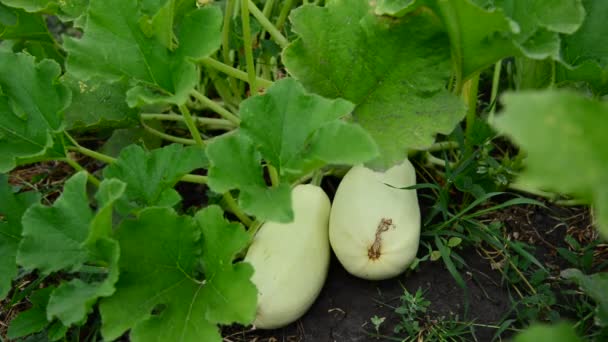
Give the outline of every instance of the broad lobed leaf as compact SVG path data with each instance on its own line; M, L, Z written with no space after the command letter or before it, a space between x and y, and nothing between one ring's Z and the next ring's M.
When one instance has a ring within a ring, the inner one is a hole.
M504 112L496 121L495 127L511 136L516 143L527 152L526 168L521 176L526 183L538 187L579 196L590 201L595 205L597 224L603 236L608 239L608 190L605 179L608 162L608 122L606 118L608 114L608 103L590 99L570 91L545 90L547 91L529 91L506 94L503 99L505 106Z
M100 308L103 321L102 332L105 339L111 340L121 336L127 329L131 329L131 341L220 341L221 337L215 324L235 322L249 323L255 315L257 291L249 279L254 271L248 264L232 262L236 254L243 249L249 240L242 226L225 221L220 207L211 206L198 213L195 219L188 216L179 216L169 208L149 208L142 211L137 218L124 221L117 230L117 238L121 246L121 276L116 286L117 290L113 296L102 300ZM204 278L200 278L199 266L203 267Z
M68 71L83 80L96 76L114 81L126 76L135 86L128 91L127 99L130 106L135 106L153 103L163 103L184 104L199 80L198 70L193 61L208 56L220 47L221 10L216 5L193 10L186 14L177 31L177 47L167 46L167 38L161 38L168 35L172 38L174 28L169 25L155 27L162 31L147 31L140 25L143 15L140 2L135 0L91 0L88 9L89 17L86 24L84 36L80 39L66 38L65 47L69 54L67 64Z
M36 64L34 57L24 54L19 54L0 52L0 172L6 172L21 164L37 161L59 159L65 156L63 141L60 137L63 133L63 112L70 100L70 94L67 88L55 82L61 71L59 65L55 62L47 59Z
M352 104L342 99L331 100L305 91L302 85L293 79L288 78L275 82L264 95L251 97L242 103L240 113L242 119L241 128L235 133L216 139L208 145L207 152L211 165L209 169L209 185L212 190L221 193L236 189L240 190L239 201L244 210L262 220L270 220L287 223L293 219L290 184L298 179L328 164L357 164L367 161L377 155L377 146L364 129L357 125L339 120L348 115L353 108ZM265 181L262 162L272 165L277 171L280 185L268 188Z
M105 178L116 178L127 184L126 195L119 203L117 209L122 213L126 213L144 208L148 206L165 206L172 207L181 201L181 197L173 188L181 177L196 169L206 167L208 163L204 150L196 146L185 147L177 144L172 144L159 149L148 151L137 145L131 145L123 149L115 162L104 169L103 173Z
M11 288L11 282L17 274L16 258L23 228L21 221L24 213L31 205L39 201L40 194L33 192L25 192L17 195L13 192L6 175L0 174L0 217L4 217L0 221L0 274L3 274L0 278L0 300L6 296Z
M449 46L447 37L434 17L425 11L397 19L375 16L367 0L346 1L339 0L328 3L325 8L309 5L302 6L291 14L294 30L300 38L291 43L283 52L284 62L290 74L303 83L308 90L329 98L345 98L356 105L353 114L354 121L368 131L380 148L381 156L372 163L377 168L387 168L398 163L405 158L408 149L423 149L433 143L435 133L449 134L464 115L464 106L460 100L445 89L451 71Z

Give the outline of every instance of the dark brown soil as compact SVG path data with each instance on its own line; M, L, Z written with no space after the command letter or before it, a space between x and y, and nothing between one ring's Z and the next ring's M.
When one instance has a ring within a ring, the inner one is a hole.
M226 341L276 342L282 341L346 342L387 341L392 339L378 338L369 318L376 316L386 318L379 331L383 337L392 337L398 342L405 338L404 334L394 334L393 329L400 318L393 310L400 304L399 298L403 293L403 287L413 294L419 287L423 290L425 299L430 301L427 324L447 319L473 322L478 325L470 327L471 334L463 336L462 340L491 341L496 333L496 328L485 328L480 325L498 325L512 314L513 301L506 283L501 281L501 272L492 269L488 260L479 255L475 249L471 247L457 251L467 265L460 271L467 284L467 291L459 287L441 260L421 264L418 271L405 274L393 279L377 282L362 280L348 274L333 256L327 281L319 297L308 312L298 321L284 328L270 331L235 330L227 328ZM556 257L555 248L566 246L563 240L567 231L574 229L594 231L589 226L588 211L582 208L561 208L553 207L546 209L531 207L517 207L497 213L494 218L503 222L506 228L505 233L536 246L535 256L558 275L564 261ZM513 332L507 331L500 336L504 338L510 336ZM465 307L466 298L469 306L468 313Z
M413 294L419 287L425 291L425 298L432 302L430 314L436 317L458 315L463 318L464 312L465 292L458 286L440 261L427 263L422 267L422 271L379 282L366 281L352 276L346 272L334 257L331 265L328 279L320 296L310 310L297 322L279 330L260 332L237 333L229 337L235 341L305 341L334 342L351 341L355 342L378 341L373 335L375 331L369 319L374 315L387 318L379 331L384 335L396 335L391 331L398 319L392 308L399 305L399 298L403 293L403 286ZM478 318L477 323L494 323L500 320L509 308L509 300L507 292L501 289L496 278L485 261L473 252L467 252L465 258L470 267L466 281L470 292L469 296L470 308ZM477 336L480 341L489 341L494 331L477 329Z

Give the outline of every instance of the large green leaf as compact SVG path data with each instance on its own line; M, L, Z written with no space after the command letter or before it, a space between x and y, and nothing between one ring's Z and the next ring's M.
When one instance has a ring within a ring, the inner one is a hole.
M13 193L7 176L0 174L0 217L4 217L0 221L0 274L3 274L0 278L0 300L4 298L11 288L11 282L17 274L16 257L20 241L23 228L21 222L22 216L29 206L38 202L40 197L38 193L32 192L27 192L19 194Z
M443 22L450 37L453 57L458 77L463 80L505 57L524 55L530 58L539 59L551 58L555 60L561 60L561 34L572 34L580 28L585 18L585 11L581 0L454 0L385 0L377 2L376 13L398 16L405 15L421 5L425 5L433 9L439 16Z
M70 88L72 93L72 102L65 112L65 121L66 129L71 130L84 130L114 128L132 127L138 124L138 110L128 107L126 100L126 93L130 86L123 80L111 82L98 78L93 78L85 81L76 78L71 75L64 75L60 81Z
M16 52L23 51L35 56L39 60L46 58L51 58L62 64L64 58L59 45L54 39L50 33L46 25L45 19L42 15L36 14L28 13L20 9L7 7L0 2L0 40L12 40L12 45L11 50Z
M18 165L30 162L54 159L65 157L65 153L61 136L63 132L63 111L69 103L70 94L66 87L57 83L56 80L61 71L58 64L50 60L44 60L36 65L34 57L23 54L17 54L0 52L0 172L6 172Z
M608 103L595 101L574 93L563 91L529 91L517 93L510 93L504 96L505 111L496 121L496 127L511 136L527 153L526 168L521 177L528 185L579 196L593 203L595 208L598 227L604 237L608 239L608 187L605 181L608 158Z
M301 37L284 49L283 56L287 69L294 77L301 81L308 90L329 98L344 98L356 104L353 114L354 120L369 132L380 147L381 155L374 163L377 167L388 167L405 159L408 149L423 149L432 144L436 133L449 134L464 115L464 104L445 89L451 70L448 38L434 17L426 11L418 12L398 19L375 16L367 0L344 1L338 0L328 3L325 8L309 5L303 6L294 11L291 16L294 31Z
M55 201L52 207L47 207L41 204L37 204L30 207L23 216L23 236L17 257L18 264L29 270L39 269L44 275L64 269L71 271L79 269L88 258L88 251L81 246L88 236L88 228L93 216L86 193L87 174L81 171L69 179L65 184L63 192L59 198Z
M50 295L54 288L55 287L47 287L34 291L29 297L29 302L31 303L31 307L27 310L21 312L10 321L9 327L7 333L7 337L11 339L15 339L39 332L49 325L46 315L46 310Z
M582 0L587 13L586 20L580 29L572 35L563 37L563 44L562 48L564 61L572 67L558 66L558 81L565 82L581 82L589 84L593 90L598 95L603 95L608 94L608 26L606 23L606 13L608 13L608 1L602 0Z
M536 59L544 59L550 57L555 60L561 60L560 51L561 39L559 34L572 34L580 28L585 18L585 10L582 4L582 0L563 0L559 1L549 0L496 0L496 5L503 9L508 16L518 24L518 32L512 37L523 53L528 57Z
M105 266L105 277L101 280L84 280L77 278L61 284L52 292L47 309L47 316L50 322L56 317L66 326L81 322L91 311L98 298L112 295L115 289L114 284L118 281L119 271L118 267L119 251L118 243L110 238L113 232L113 206L124 194L126 185L115 179L102 181L96 196L99 208L89 225L89 230L86 240L80 245L88 250L89 260Z
M194 61L210 55L219 48L222 16L219 7L210 6L190 11L181 22L176 36L178 45L174 50L166 46L167 41L159 38L162 34L173 36L173 27L156 23L158 30L142 29L141 20L145 19L141 10L139 0L92 0L89 6L87 22L83 39L66 39L65 45L69 54L67 63L68 71L84 81L96 75L113 81L125 77L137 85L127 93L127 100L131 106L153 103L167 103L184 104L200 78Z
M314 94L307 93L302 85L293 79L288 78L277 82L267 90L265 95L252 97L242 103L239 113L242 119L241 131L251 139L261 153L264 160L276 167L282 180L292 181L311 171L320 165L331 163L359 163L373 158L377 152L373 142L358 125L347 124L339 119L348 115L354 108L353 104L342 99L330 100ZM332 151L339 148L339 152Z
M217 139L208 146L207 151L211 164L209 171L209 185L212 190L221 193L238 188L241 192L239 199L244 210L260 219L287 222L292 221L290 186L292 182L328 164L359 164L377 156L377 147L371 138L360 126L340 120L351 112L354 105L342 99L331 100L306 92L301 84L293 79L288 78L277 82L267 89L266 94L249 98L241 104L240 113L242 120L241 129L234 134ZM262 166L262 160L271 165L277 170L280 186L266 187Z
M236 322L247 325L255 316L257 291L249 279L254 271L250 265L242 263L233 264L234 256L245 247L248 241L246 233L242 227L226 221L220 208L212 205L197 214L196 220L186 216L178 216L173 210L166 208L146 208L136 219L124 221L116 232L121 248L120 268L121 274L116 293L111 297L102 300L100 307L103 322L102 333L106 340L114 340L131 328L130 339L135 342L174 341L179 342L222 341L216 324ZM196 272L203 266L204 280Z
M115 178L119 179L127 184L126 195L120 203L119 211L125 212L150 206L175 206L181 199L180 195L172 188L184 175L196 169L206 167L207 161L204 150L195 146L185 147L176 143L162 148L151 151L145 151L140 145L132 145L123 149L115 162L105 168L103 173L105 178Z

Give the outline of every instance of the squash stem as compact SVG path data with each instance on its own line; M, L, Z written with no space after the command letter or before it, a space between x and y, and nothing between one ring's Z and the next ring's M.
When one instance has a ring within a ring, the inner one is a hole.
M223 194L223 201L227 207L226 209L230 212L234 214L246 227L250 228L253 222L238 205L236 201L232 195L228 192Z
M276 187L277 186L280 184L280 180L279 175L277 169L273 166L269 164L266 165L271 182L272 186Z
M77 171L85 171L89 180L91 184L96 185L94 186L99 187L101 182L93 175L89 172L83 167L75 160L73 159L68 155L63 161L65 162Z
M200 117L192 117L197 123L218 129L226 129L230 130L236 127L234 123L225 119L212 118ZM176 114L169 113L165 114L157 113L144 113L139 116L144 120L154 120L177 121L184 121L184 117L180 115Z
M203 104L227 120L238 126L240 123L240 118L226 109L219 105L217 103L198 91L194 90L190 94Z
M283 4L278 18L275 26L278 30L282 30L283 27L291 10L293 6L294 0L286 0Z
M492 84L491 97L490 101L491 107L488 117L488 121L491 125L494 120L494 115L496 110L497 104L497 96L500 84L500 79L502 68L502 59L495 64Z
M253 56L253 51L251 35L250 22L249 0L241 0L241 14L244 48L245 52L246 64L248 77L249 89L252 97L258 90L256 82L256 77L254 61Z
M312 178L310 184L317 186L320 186L324 176L323 172L320 170L315 170L317 171L313 172Z
M213 68L223 73L235 78L245 81L249 81L249 74L214 59L209 57L201 59L201 63L206 66ZM270 87L273 83L272 81L262 78L256 77L256 81L260 86L265 87Z
M190 112L186 105L180 105L179 108L184 118L184 121L193 138L197 145L198 145L204 148L205 144L198 129Z
M474 125L476 118L477 105L477 101L479 81L480 76L479 73L475 73L464 85L462 91L462 95L466 104L468 108L466 118L466 128L465 135L467 143L467 148L472 148L469 145L472 139Z
M258 21L262 26L270 35L273 39L281 48L285 48L288 44L288 40L282 34L268 19L255 5L252 0L248 0L249 9L251 13Z

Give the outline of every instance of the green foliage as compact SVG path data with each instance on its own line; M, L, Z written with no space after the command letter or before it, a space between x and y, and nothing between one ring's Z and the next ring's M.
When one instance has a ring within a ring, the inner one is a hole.
M221 209L212 206L198 213L195 219L187 216L180 216L168 208L149 208L140 212L137 218L124 221L118 228L116 237L121 247L120 269L122 273L114 295L102 301L100 308L103 322L102 333L105 339L112 340L120 336L128 329L132 329L130 336L132 341L220 341L220 335L215 324L235 322L246 323L252 320L255 313L256 289L249 279L253 272L250 265L242 263L231 264L235 255L245 247L248 241L247 235L239 225L230 223L223 219Z
M352 111L353 105L343 99L331 100L306 92L293 78L277 81L264 95L250 98L242 103L240 113L242 121L240 130L233 135L228 135L217 139L208 146L207 151L211 164L209 171L209 185L212 190L221 193L235 189L241 190L240 203L245 211L262 219L288 223L294 217L291 209L290 190L288 184L328 164L355 164L365 162L377 155L377 148L366 132L357 125L338 120ZM263 177L262 159L277 170L280 185L268 188Z
M366 0L348 1L331 1L325 8L314 6L304 6L294 11L292 18L294 30L300 37L284 50L283 57L288 71L305 85L307 89L327 97L347 99L356 105L353 115L355 121L368 131L380 147L381 155L373 164L382 168L387 168L402 160L408 149L424 149L433 143L435 133L449 134L464 115L464 105L444 88L450 73L450 60L447 37L430 15L423 13L400 19L388 19L373 15Z
M580 270L574 269L569 269L562 271L561 276L574 282L579 285L584 292L596 301L597 305L595 312L595 324L601 327L608 327L608 298L606 295L606 289L608 285L608 273L604 272L591 275L585 275Z
M136 125L138 120L138 110L127 106L126 99L126 93L129 88L128 84L123 80L112 82L105 81L99 78L95 78L84 81L67 74L62 77L61 82L67 86L71 91L72 95L72 100L70 105L65 111L65 123L66 129L79 131L110 128L114 128L131 127Z
M4 175L0 174L0 217L4 217L0 222L0 272L3 276L0 279L0 299L4 299L11 287L11 282L17 274L16 258L23 228L21 221L23 214L30 205L39 201L39 194L34 192L27 192L19 194L14 194L8 182L8 178Z
M292 2L263 2L268 21L251 15L250 33L245 35L241 15L224 2L194 0L0 0L0 296L2 309L21 311L9 322L8 339L112 341L127 333L131 341L221 341L220 325L250 324L256 313L256 287L249 280L255 269L241 261L253 234L264 220L287 222L293 219L290 190L297 183L319 184L325 175L338 175L345 166L367 163L378 170L391 166L409 156L417 162L421 198L431 203L424 219L423 245L427 253L418 258L411 269L419 269L425 261L441 259L456 283L467 292L467 284L462 274L467 262L458 253L474 244L498 252L505 259L492 265L499 269L504 281L517 288L511 315L497 328L497 337L511 326L538 320L557 322L562 314L574 314L577 332L601 339L608 321L604 273L585 275L575 270L562 273L563 278L576 282L586 295L576 290L564 294L575 299L575 309L561 303L553 288L551 268L538 260L533 246L511 238L502 222L488 222L488 215L513 205L540 205L538 201L520 197L504 200L504 191L515 177L522 190L553 198L547 191L564 193L593 205L598 228L608 237L608 192L603 178L607 161L608 26L604 24L608 2L602 0L326 0L323 7L307 3L290 12ZM474 331L474 325L451 318L436 325L427 318L429 303L420 290L413 295L406 291L396 312L401 318L395 333L432 339L458 338ZM560 257L586 273L602 270L606 263L593 263L600 240L585 246L566 236L570 248L557 248ZM532 328L517 339L552 335L575 338L570 327ZM178 181L207 184L183 204ZM505 110L494 119L499 92L514 85L521 91L503 96ZM379 336L385 317L374 317L372 323ZM18 169L34 162L39 169ZM520 153L506 139L508 137L522 149ZM42 182L51 190L37 191ZM493 78L485 71L495 65ZM569 88L568 90L537 90L542 88ZM244 60L255 60L253 69Z
M608 11L608 2L601 0L582 0L587 13L587 17L581 28L572 35L564 37L562 46L563 58L567 65L559 66L558 73L558 81L565 82L580 82L588 84L597 95L608 94L608 26L605 22L605 15Z
M176 143L168 146L148 152L138 145L131 145L123 149L115 162L104 169L104 177L109 179L116 178L127 184L125 196L120 202L119 210L124 213L134 210L139 210L149 206L163 206L172 207L181 201L181 197L172 187L186 174L196 169L206 167L208 163L204 152L201 148L194 146L185 147Z
M548 188L562 193L575 194L594 203L597 214L597 222L602 234L608 238L608 192L604 188L605 166L608 162L608 144L606 132L608 128L605 117L608 112L608 105L599 101L595 101L574 93L565 91L540 91L509 94L504 96L505 112L496 120L496 127L509 134L527 153L526 168L521 177L528 184L541 188ZM558 154L559 158L553 156Z
M155 26L155 32L141 29L139 24L143 14L139 2L134 0L91 0L88 11L89 17L86 24L84 37L78 40L71 38L66 39L65 46L68 53L67 68L76 77L85 81L94 76L102 77L111 82L126 77L136 84L127 93L127 102L131 106L160 103L184 104L199 80L199 74L193 61L208 56L217 50L220 44L221 13L217 7L208 7L190 11L183 19L176 37L180 44L176 48L173 43L158 36L172 35L173 27L167 24Z
M21 164L45 160L59 159L65 156L61 136L63 128L63 111L67 106L70 100L70 93L65 87L55 82L61 71L59 66L56 62L46 59L37 64L30 55L0 52L0 172L6 172ZM12 70L20 70L15 75Z

